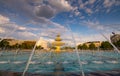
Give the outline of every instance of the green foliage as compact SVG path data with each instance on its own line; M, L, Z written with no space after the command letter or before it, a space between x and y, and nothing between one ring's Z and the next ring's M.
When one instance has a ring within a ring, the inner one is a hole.
M45 49L41 46L37 46L36 49Z
M16 44L9 47L10 48L15 49L20 48L21 45L17 43Z
M33 48L35 45L35 41L26 41L21 44L15 43L17 44L13 45L10 46L8 41L4 39L4 41L3 39L0 43L0 48L2 49L6 47L6 48L11 49L19 49L17 48L24 49L33 49ZM36 49L45 49L43 47L39 46L37 46Z
M50 48L55 50L56 48L57 47L53 46Z
M92 42L89 46L90 51L91 50L95 50L96 48L95 44L93 43Z
M68 46L64 46L66 47L61 48L66 50L69 49L75 49L75 47Z
M89 47L85 44L83 44L82 47L83 50L87 50L88 48Z
M24 49L32 49L34 47L35 43L35 42L26 41L22 43L21 48Z
M9 47L9 42L5 40L2 40L0 43L0 48L4 49L2 48L6 47Z
M77 45L79 46L76 48L83 50L87 50L88 48L89 47L85 44L81 45Z
M100 48L103 50L112 50L113 48L111 44L107 41L103 41L105 42L102 42Z
M82 45L80 43L77 47L77 49L82 49Z

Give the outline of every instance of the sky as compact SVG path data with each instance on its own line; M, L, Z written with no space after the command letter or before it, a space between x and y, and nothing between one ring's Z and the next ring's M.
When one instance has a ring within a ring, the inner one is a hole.
M76 41L77 44L90 41L103 41L107 40L101 35L101 33L105 35L108 39L110 37L111 33L112 32L116 32L114 33L120 34L120 0L0 0L0 38L10 38L26 40L38 40L40 36L41 37L49 41L53 41L56 35L59 34L60 34L62 39L67 42L70 43Z

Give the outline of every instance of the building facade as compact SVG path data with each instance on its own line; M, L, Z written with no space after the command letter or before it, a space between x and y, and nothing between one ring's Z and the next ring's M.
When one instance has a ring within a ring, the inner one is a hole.
M85 44L89 47L89 46L92 42L96 47L100 47L101 45L101 41L93 41L84 43Z

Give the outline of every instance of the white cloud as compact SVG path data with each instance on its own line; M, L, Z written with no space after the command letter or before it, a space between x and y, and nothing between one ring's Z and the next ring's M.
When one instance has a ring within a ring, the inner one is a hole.
M24 37L24 40L26 36L22 36L23 35L27 33L24 31L27 31L28 35L28 37L33 35L34 38L35 34L34 36L35 32L37 34L43 32L44 30L48 32L44 32L50 36L51 34L51 37L54 33L55 32L64 32L65 29L66 28L61 25L57 23L53 22L48 18L51 18L55 16L55 15L61 12L67 12L71 10L72 6L65 0L46 0L47 4L44 4L43 0L17 0L19 1L14 0L8 1L10 0L3 0L5 1L0 1L0 2L4 4L5 7L3 7L9 10L12 10L12 14L18 14L16 18L19 19L19 15L20 17L24 17L27 21L28 20L32 19L33 21L34 22L39 23L34 25L38 25L34 27L36 28L28 27L23 27L22 25L18 25L14 23L13 23L8 20L8 24L7 24L4 26L3 27L4 23L3 22L1 27L5 29L3 30L7 32L6 33L2 33L3 34L1 35L6 34L12 30L16 27L16 32L15 32L11 35L15 37L18 35L19 32L19 35L21 34L21 36L20 36L16 37L19 38L17 37L21 38ZM6 14L7 16L7 13L4 13L4 15ZM32 22L31 26L33 24ZM1 10L0 12L2 12ZM1 33L2 31L3 31L2 29ZM54 28L51 28L52 27Z
M66 0L49 0L50 5L54 7L55 9L56 7L56 10L61 12L62 11L69 11L73 8L72 7Z
M108 7L112 6L113 3L109 0L104 0L104 3L102 3L106 6L104 7Z
M57 14L61 12L67 12L71 10L72 8L72 6L67 2L69 1L63 0L17 0L19 1L14 0L8 1L10 0L3 0L5 1L0 1L0 3L3 3L4 4L4 8L6 8L2 11L5 11L5 9L11 10L13 11L12 14L18 14L18 16L19 18L19 15L22 16L26 17L26 19L32 19L37 20L42 23L45 23L45 19L44 19L40 17L48 18L48 19L53 17ZM0 11L0 13L3 13L4 15L7 14L5 15L9 14L1 11Z
M30 5L35 6L41 5L43 2L43 0L26 0Z
M4 29L0 27L0 33L4 33L6 31Z
M77 16L81 14L80 13L79 11L75 11L75 15Z
M37 16L42 17L48 18L52 18L56 13L55 9L54 9L50 6L46 5L44 6L40 6L36 7L36 8L35 12Z
M91 9L89 8L87 8L85 9L86 13L91 14L93 13Z
M6 23L2 23L0 27L0 34L1 32L0 36L4 38L9 37L20 39L35 39L40 36L48 37L49 38L54 38L59 32L60 34L65 32L66 30L67 29L63 26L57 23L53 22L49 20L45 21L48 22L46 24L38 23L40 22L31 21L27 23L25 24L27 25L18 25L15 23L8 21L6 25ZM33 25L34 26L29 26L29 25Z
M82 2L80 5L81 10L82 9L84 8L84 4Z
M89 4L93 4L96 0L89 0L89 2L88 0Z
M104 4L103 2L104 6L104 7L108 8L106 7L111 7L111 6L116 4L116 0L104 0Z
M113 30L120 31L120 30L119 27L120 29L120 24L107 24L103 25L105 24L101 24L97 21L93 21L95 22L88 20L90 21L84 21L83 24L86 25L91 28L95 29L99 31L112 32Z
M84 19L86 17L84 16L80 16L80 19Z
M20 30L26 30L26 28L21 26L17 28Z
M1 15L0 16L3 18L0 18L0 19L4 21L4 23L3 21L0 25L0 37L4 38L8 38L12 37L13 38L17 38L21 39L22 38L26 39L31 37L35 37L35 34L31 32L33 31L28 31L32 28L26 28L25 26L21 26L16 24L12 22L10 22L10 19L5 17ZM6 22L7 22L7 23L6 24Z
M51 18L55 16L57 14L61 12L67 12L71 10L72 8L72 6L65 0L48 0L48 4L46 5L41 5L34 7L37 8L35 11L37 15L38 16L47 18Z
M9 22L9 18L4 16L0 15L0 24L7 23Z
M46 4L42 4L38 6L35 6L35 14L40 17L51 18L55 16L57 14L61 12L67 12L71 10L72 8L72 7L67 1L63 0L50 0L46 1L48 2L47 6Z
M30 27L26 27L18 25L14 23L10 22L9 18L5 17L4 18L1 14L0 16L0 20L2 25L0 27L0 31L3 35L6 34L7 34L16 27L16 32L14 32L11 36L15 37L15 38L32 39L33 39L40 35L39 33L43 33L41 35L46 37L53 38L59 33L63 33L67 31L64 30L68 30L65 27L60 24L56 23L51 21L50 18L52 18L57 14L61 12L67 12L71 10L73 8L74 12L77 15L81 15L81 12L77 9L83 10L88 14L93 14L94 12L94 11L92 8L87 6L87 5L91 5L98 1L96 0L88 0L87 2L83 3L82 0L78 0L80 1L80 6L74 8L70 5L67 0L44 0L46 1L47 1L45 5L43 1L43 0L17 0L19 1L13 0L2 0L0 2L4 3L6 7L7 7L14 12L16 13L14 14L19 14L22 18L23 16L27 19L32 19L34 23L35 22L39 24L34 24L36 25L35 28ZM90 35L86 36L86 35L75 34L75 37L76 41L85 41L94 40L98 40L102 39L99 35L98 37L100 38L97 38L97 35ZM105 28L97 22L86 21L85 24L92 28L94 28L99 30L103 30L107 29ZM110 7L115 4L114 1L108 0L106 1L104 0L104 6L102 7ZM71 35L65 34L64 37L66 37L67 40L70 40ZM98 9L96 8L95 10L98 11L101 9L99 7L103 5L99 5ZM80 16L81 19L83 19L86 17L84 16ZM4 24L4 23L8 23L9 24ZM96 36L96 38L94 37L95 36ZM0 36L2 36L1 34ZM89 38L87 37L89 36Z
M95 12L93 12L91 7L88 7L88 5L95 4L93 3L97 0L89 0L85 2L83 2L85 3L81 2L79 8L83 10L89 15L93 13Z
M26 39L27 40L32 39L36 39L37 41L38 36L35 34L31 32L25 31L21 32L17 32L15 35L15 37L17 37L19 39ZM22 37L21 38L21 36L22 36Z
M117 6L119 6L120 4L120 0L91 0L83 1L85 0L80 0L79 3L79 9L84 10L86 13L87 14L90 16L92 14L103 12L107 13L112 12L110 11L114 9L110 7ZM117 8L116 10L118 10Z

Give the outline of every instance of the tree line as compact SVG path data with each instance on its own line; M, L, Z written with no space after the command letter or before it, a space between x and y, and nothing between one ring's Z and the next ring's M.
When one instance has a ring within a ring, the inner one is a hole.
M16 43L15 45L10 45L8 41L6 40L2 40L0 43L0 48L3 49L19 49L17 48L24 49L32 49L34 47L35 43L36 42L26 41L21 44ZM97 47L94 43L90 43L88 47L86 44L81 44L83 45L79 44L77 47L78 49L83 50L97 50L99 48L101 50L113 50L114 49L111 44L107 41L103 41L99 47ZM120 40L114 43L113 43L119 50L120 48ZM61 48L64 49L75 49L72 47L63 47L65 48ZM36 49L45 49L41 46L37 46ZM55 47L51 48L54 49L55 49Z
M99 47L96 47L94 43L92 43L87 46L86 44L81 44L83 45L79 44L77 47L78 49L85 50L97 50L99 48L101 50L113 50L114 49L112 45L107 41L103 41ZM115 43L113 43L119 50L120 48L120 40Z
M34 47L35 43L36 42L26 41L25 41L21 44L15 43L17 44L11 45L10 44L7 40L5 40L3 39L0 43L0 48L3 49L19 49L17 48L22 49L32 49ZM43 49L43 47L41 46L37 46L36 49Z

